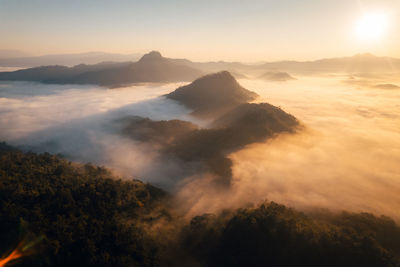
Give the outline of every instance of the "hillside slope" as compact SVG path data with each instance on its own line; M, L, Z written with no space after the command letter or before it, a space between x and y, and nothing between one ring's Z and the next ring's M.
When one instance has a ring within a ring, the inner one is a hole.
M166 97L179 102L192 110L194 115L209 117L225 112L240 104L254 100L259 95L242 87L229 72L225 71L207 75L200 78L187 85L181 87L166 95Z

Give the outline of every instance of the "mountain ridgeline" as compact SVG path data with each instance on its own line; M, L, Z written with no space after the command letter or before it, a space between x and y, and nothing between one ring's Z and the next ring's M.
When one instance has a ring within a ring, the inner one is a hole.
M122 54L99 52L91 52L71 54L56 54L36 56L29 56L22 54L17 54L17 51L14 52L15 56L14 57L12 52L0 50L0 67L18 67L23 68L54 65L73 66L81 64L96 64L100 62L119 62L136 61L140 59L143 54Z
M177 179L200 173L212 173L215 177L214 181L218 184L230 186L232 176L232 162L228 157L229 153L236 151L249 144L262 141L282 133L294 133L299 126L298 120L293 116L274 106L267 103L247 103L256 99L257 94L242 87L229 72L224 71L201 77L190 84L179 88L165 96L180 103L193 110L192 115L212 120L206 128L202 128L192 123L178 120L160 121L153 121L147 118L133 117L123 119L125 124L123 133L135 140L150 143L157 143L163 155L168 159L174 158L197 167L188 169L188 173L184 173L184 177L177 177Z
M91 65L81 64L70 67L59 65L45 65L8 72L0 72L0 81L28 81L55 84L91 84L109 87L119 87L132 84L153 82L160 83L190 81L205 74L224 70L228 70L238 78L256 77L268 81L287 81L295 79L289 73L299 75L307 75L329 73L398 73L400 69L400 59L385 57L380 57L369 54L359 54L351 57L331 58L312 61L285 61L269 62L250 65L237 62L195 62L185 59L175 59L163 57L158 51L151 51L136 62L128 61L122 61L125 57L108 57L119 61L108 61ZM31 66L34 62L52 64L56 62L69 62L64 55L60 61L51 56L42 58L45 61L33 59L26 59L26 66ZM25 59L11 58L0 64L4 66L22 66ZM91 59L90 55L82 54L82 62L93 62L93 59L87 60L87 55Z
M202 75L202 72L194 68L170 59L163 57L159 52L153 51L143 56L138 62L124 62L120 63L110 62L105 62L93 65L87 65L83 64L72 67L60 66L45 66L19 70L11 72L4 72L0 73L0 80L19 81L29 81L53 84L91 84L109 87L116 87L139 83L155 82L153 83L187 81L192 80Z

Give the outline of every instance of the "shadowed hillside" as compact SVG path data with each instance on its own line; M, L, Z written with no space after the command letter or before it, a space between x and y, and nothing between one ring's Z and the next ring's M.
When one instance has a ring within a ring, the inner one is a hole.
M138 62L105 62L92 65L79 64L73 67L69 67L56 65L36 67L9 72L0 72L0 80L7 81L30 81L54 84L92 84L110 87L117 87L136 83L155 82L171 82L190 81L199 77L205 73L227 70L237 73L237 78L243 78L247 76L239 73L258 75L261 79L272 81L285 81L294 79L290 75L284 72L276 72L277 69L296 74L310 74L340 72L353 73L397 73L400 69L400 59L385 57L380 57L369 54L359 54L351 57L331 58L312 61L281 61L250 65L237 62L209 62L203 63L195 62L185 59L173 59L162 57L160 53L155 50L143 56ZM199 82L191 87L204 86ZM181 95L180 101L184 101L186 96ZM268 72L260 76L260 72ZM170 98L179 96L176 94ZM189 105L194 103L185 103Z
M168 158L173 157L188 163L201 163L200 167L192 169L190 175L205 172L212 172L216 177L215 181L221 184L229 185L232 177L232 163L228 157L228 154L254 142L261 142L280 133L287 132L294 132L299 123L296 118L280 109L265 103L261 104L242 104L218 118L211 124L212 128L199 128L193 124L188 122L178 120L162 121L153 121L147 118L136 117L123 119L124 127L123 133L128 136L136 140L152 144L156 143L161 145L161 152Z
M148 118L144 118L137 116L132 117L127 117L119 120L126 125L124 128L123 132L136 140L167 145L176 142L185 135L189 133L198 129L198 126L190 122L180 120L158 121L154 121Z
M200 173L212 173L215 177L214 181L222 185L230 185L232 177L232 161L227 157L230 153L240 149L249 144L256 142L261 142L280 133L293 133L299 124L296 118L280 109L267 103L257 104L246 103L257 97L256 94L240 86L229 72L225 71L204 76L185 86L180 87L166 96L183 104L193 110L193 114L213 120L207 128L201 128L191 123L179 120L159 121L153 121L147 118L133 117L120 119L123 123L123 134L142 142L159 145L159 149L166 159L175 158L192 166L185 175L188 176ZM178 180L184 178L180 176Z
M246 89L241 86L230 73L226 71L208 75L200 78L188 85L180 87L173 92L167 95L168 98L178 101L187 107L193 110L194 115L209 117L214 117L218 114L225 112L240 104L254 100L257 96L257 94Z

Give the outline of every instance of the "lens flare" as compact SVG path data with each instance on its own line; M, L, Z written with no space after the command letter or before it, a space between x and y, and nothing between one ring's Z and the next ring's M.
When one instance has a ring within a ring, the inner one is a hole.
M25 256L32 255L34 246L40 242L44 239L44 235L42 235L38 237L32 240L33 239L25 239L19 243L17 247L7 256L4 257L0 259L0 267L10 266L12 263L14 261Z
M13 250L7 257L0 259L0 267L4 267L9 263L17 259L22 257L23 255L19 249L17 248Z

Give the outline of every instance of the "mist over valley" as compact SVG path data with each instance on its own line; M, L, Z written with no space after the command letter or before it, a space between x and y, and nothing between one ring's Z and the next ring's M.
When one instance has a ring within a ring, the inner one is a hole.
M254 0L244 1L102 1L0 0L0 267L51 266L174 267L400 267L400 2L391 0L283 1Z

